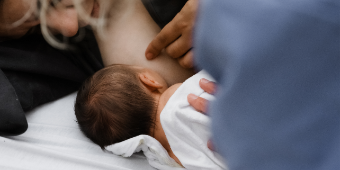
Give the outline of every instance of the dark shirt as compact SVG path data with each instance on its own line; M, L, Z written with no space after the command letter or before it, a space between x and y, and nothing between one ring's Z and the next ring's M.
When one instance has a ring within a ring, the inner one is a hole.
M17 135L23 133L27 128L27 124L24 112L31 110L40 105L57 99L77 90L83 81L95 72L103 67L100 53L92 32L87 29L87 33L84 39L80 42L71 43L72 50L59 50L52 47L45 41L42 35L36 34L32 35L16 40L5 41L0 43L0 98L0 135Z
M158 25L162 28L174 18L177 13L181 10L187 1L188 0L142 0L143 3L146 8L151 16Z

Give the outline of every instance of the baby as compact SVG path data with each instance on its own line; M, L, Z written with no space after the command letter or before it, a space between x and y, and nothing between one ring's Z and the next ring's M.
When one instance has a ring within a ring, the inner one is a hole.
M124 141L143 134L151 136L157 140L164 148L170 157L174 159L179 165L183 166L180 159L177 158L170 145L162 126L160 116L169 99L182 84L176 84L168 88L167 84L163 78L153 70L137 66L121 65L112 65L101 70L96 73L86 81L78 92L75 104L75 113L80 127L84 134L103 149L107 146Z

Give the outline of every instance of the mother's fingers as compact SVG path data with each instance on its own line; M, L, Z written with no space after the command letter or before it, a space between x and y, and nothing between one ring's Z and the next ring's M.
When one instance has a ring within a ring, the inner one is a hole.
M204 113L208 112L207 111L207 106L209 101L203 98L197 96L193 94L189 94L187 97L189 104L194 107L197 111ZM210 94L212 94L216 91L216 87L215 83L204 78L202 78L199 83L200 87L205 91Z
M168 23L161 31L152 41L147 48L145 54L147 59L152 59L158 56L162 49L168 47L167 51L173 58L177 58L185 54L192 46L192 32L194 25L196 16L196 12L198 7L198 0L189 0L184 6L180 12L175 16L173 20Z
M204 78L202 78L199 83L200 87L206 92L210 94L214 94L216 90L216 86L215 83Z
M184 68L192 68L194 67L193 56L193 51L192 50L188 51L183 57L178 58L178 61L180 65Z
M188 101L191 106L195 108L195 110L200 111L198 112L206 113L207 109L207 106L208 100L205 99L197 96L193 94L189 94L187 97Z
M174 21L172 21L166 25L161 31L151 42L148 46L145 53L147 59L152 59L158 56L162 50L162 49L166 47L171 43L177 39L181 34L181 30L177 29Z
M192 38L190 33L186 34L181 33L183 34L182 35L168 46L167 46L165 50L167 54L173 58L178 58L182 56L189 51L192 47Z

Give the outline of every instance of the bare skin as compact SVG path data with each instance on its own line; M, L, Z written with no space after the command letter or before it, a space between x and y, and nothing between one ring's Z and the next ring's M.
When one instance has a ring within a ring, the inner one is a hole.
M159 57L153 60L147 60L144 56L147 46L158 33L161 30L151 17L140 0L122 0L117 2L115 8L111 14L110 20L108 21L110 24L104 32L105 37L101 37L99 32L97 33L97 37L103 60L105 66L113 64L123 64L140 66L154 70L163 77L169 86L182 82L194 74L192 70L182 68L176 60L166 55L166 53L162 52Z

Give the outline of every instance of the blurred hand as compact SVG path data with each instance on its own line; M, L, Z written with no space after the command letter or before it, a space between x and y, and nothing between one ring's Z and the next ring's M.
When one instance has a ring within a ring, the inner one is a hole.
M202 113L206 113L207 111L207 104L209 101L203 98L197 96L193 94L189 94L187 98L190 105L192 106L198 111ZM199 83L200 87L205 91L210 94L214 94L215 90L216 92L216 87L215 83L203 78L202 78ZM211 151L215 151L215 149L212 140L208 140L207 145L207 146Z
M193 68L193 62L192 41L192 33L194 25L197 10L198 6L198 0L189 0L184 6L180 12L176 15L174 19L165 26L161 31L152 41L147 48L145 54L146 58L150 60L157 57L164 48L167 54L173 58L177 58L180 65L185 68Z
M197 111L204 113L208 112L207 111L207 105L209 101L203 98L197 96L193 94L189 94L187 98L190 105L194 107ZM205 91L210 94L214 94L216 87L215 83L203 78L202 78L199 83L200 87Z

